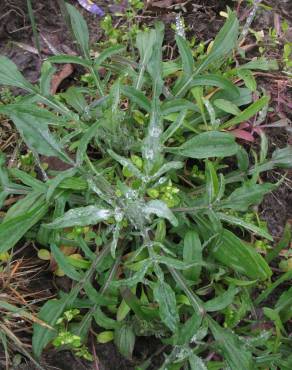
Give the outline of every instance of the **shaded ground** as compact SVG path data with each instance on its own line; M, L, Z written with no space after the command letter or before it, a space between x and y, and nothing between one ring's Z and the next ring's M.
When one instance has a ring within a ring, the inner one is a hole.
M25 50L15 43L22 43L26 45L33 46L32 34L24 0L9 0L0 2L0 53L12 58L27 78L32 82L37 82L41 64L38 55L33 52ZM121 369L134 370L135 364L144 360L155 352L160 347L155 338L140 338L135 349L134 361L130 362L121 357L112 343L105 345L96 345L96 351L99 362L99 367L94 363L87 363L75 357L68 351L57 352L52 350L45 353L42 362L46 369L76 370L89 369L111 370ZM74 45L55 0L32 1L40 33L45 38L40 40L44 57L51 54L50 45L56 48L59 52L70 53L74 50ZM219 16L219 11L225 8L226 4L233 5L233 1L198 0L186 2L187 12L183 14L185 22L188 27L188 36L194 36L199 40L207 40L212 39L223 23L223 18ZM266 220L273 235L280 236L287 220L292 219L292 177L290 173L278 190L265 197L260 209L261 216ZM177 10L154 7L149 7L139 18L140 22L154 23L155 19L162 19L167 24L166 40L170 47L174 45L173 31L170 26L175 20ZM54 294L55 290L46 273L40 271L35 279L29 280L24 289L35 293L42 289L46 291L47 296ZM288 131L284 128L267 130L272 149L279 147L285 147L291 139ZM103 37L99 25L100 19L82 11L89 24L91 39L92 43L96 43ZM275 91L285 98L289 98L289 85L276 88L278 79L263 78L262 84L270 91L274 98ZM262 12L254 26L256 30L267 29L274 26L274 13ZM291 20L292 4L283 0L270 2L280 14ZM6 127L0 127L1 141L7 141L15 133L7 120ZM289 114L287 106L275 102L275 120L284 115ZM265 179L272 182L278 181L283 173L272 171L266 175ZM14 368L22 370L34 369L32 363L28 361ZM161 355L157 356L153 363L152 369L158 369L162 359ZM6 148L11 156L17 139L15 135L11 140L11 146ZM106 11L110 2L104 1L96 1ZM248 14L242 6L239 14L242 19ZM279 50L276 48L274 57L279 58ZM31 335L31 328L23 336ZM120 18L116 18L116 22L120 22ZM0 360L4 359L0 352ZM77 3L71 0L72 5ZM88 348L92 350L91 343ZM44 39L48 40L47 44Z

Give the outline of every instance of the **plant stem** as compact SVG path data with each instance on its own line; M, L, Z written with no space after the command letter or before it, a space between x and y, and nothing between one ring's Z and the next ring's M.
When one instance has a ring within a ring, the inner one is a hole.
M41 50L40 46L39 37L35 20L35 17L33 11L31 0L27 0L28 15L29 15L30 20L32 28L35 44L36 48L38 52L39 57L41 58Z

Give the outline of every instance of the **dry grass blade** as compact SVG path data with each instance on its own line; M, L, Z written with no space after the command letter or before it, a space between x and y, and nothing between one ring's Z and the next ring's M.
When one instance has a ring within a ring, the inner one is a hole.
M19 350L22 353L39 369L41 370L45 370L30 354L24 347L23 344L5 324L0 323L0 328L2 332L6 334L6 335L14 344Z

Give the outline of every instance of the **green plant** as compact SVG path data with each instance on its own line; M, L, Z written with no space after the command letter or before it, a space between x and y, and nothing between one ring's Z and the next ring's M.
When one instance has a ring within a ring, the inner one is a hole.
M57 336L55 338L52 343L56 347L65 347L71 349L78 357L82 357L87 360L92 361L93 357L89 352L86 346L82 342L82 338L78 335L74 334L74 323L72 324L72 320L83 317L79 315L81 310L75 309L70 309L72 310L65 311L62 316L57 320L56 325L58 332Z
M291 59L292 53L292 43L290 43L288 42L284 44L283 51L283 60L285 67L287 71L291 71L292 67L292 63Z
M139 24L136 19L139 11L143 9L144 5L143 1L137 0L129 0L127 6L123 9L122 13L123 17L123 21L116 27L113 23L113 17L108 14L102 19L101 24L101 28L104 32L105 37L104 46L108 46L115 45L122 42L125 44L129 44L132 45L135 38L139 29ZM116 15L122 15L117 13Z
M176 41L180 56L174 61L162 61L164 26L158 22L153 29L137 33L136 46L139 54L133 59L127 56L110 61L113 55L123 53L124 47L117 45L105 49L94 59L90 58L87 24L74 7L67 5L75 36L83 57L60 55L49 58L44 64L39 85L30 85L8 58L0 57L0 83L21 88L28 93L18 103L0 106L0 113L10 117L29 148L41 155L58 157L70 167L64 171L48 171L49 180L42 181L17 168L5 168L5 158L1 159L1 201L14 194L24 195L7 212L0 226L0 253L10 251L24 236L36 240L42 249L46 248L64 274L73 281L70 293L60 292L58 298L45 303L37 316L53 329L34 323L33 352L37 358L50 342L60 346L69 344L84 353L87 333L94 322L103 333L98 334L98 341L114 340L121 353L128 358L132 357L136 336L156 336L172 347L161 368L221 369L227 367L233 369L275 368L289 369L291 362L287 332L284 326L290 316L291 290L284 292L273 308L267 307L263 313L274 324L262 333L259 325L265 321L255 316L255 310L278 285L291 277L289 270L271 285L272 271L268 263L277 256L260 254L247 236L253 235L272 241L272 237L262 225L246 219L246 213L278 185L259 182L261 173L276 167L291 168L292 148L276 149L269 160L266 136L262 135L260 153L252 158L229 131L237 125L248 120L267 106L269 98L258 94L251 71L278 67L274 62L260 59L235 67L225 62L237 45L239 24L233 12L229 12L227 20L205 56L196 61L186 40L177 34ZM54 68L51 63L76 63L85 68L92 77L96 87L95 91L71 87L59 97L51 96L49 87ZM76 248L87 262L79 265L63 253L63 245ZM74 331L69 329L68 314L83 308L83 314L74 323ZM101 65L107 72L102 79L98 72ZM235 80L241 81L246 87L237 87ZM246 231L245 238L239 238L242 229ZM258 330L252 329L259 319Z

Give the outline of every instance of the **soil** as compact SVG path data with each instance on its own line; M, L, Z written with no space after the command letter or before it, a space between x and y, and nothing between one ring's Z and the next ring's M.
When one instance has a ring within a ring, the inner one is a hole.
M31 27L24 0L0 0L0 55L6 55L16 63L27 79L33 82L37 81L40 73L41 61L36 51L29 48L34 46ZM119 354L112 343L104 345L96 345L95 350L100 364L89 363L73 356L70 351L57 352L53 350L46 351L42 359L42 365L45 369L78 370L86 369L115 370L130 370L157 351L161 345L155 338L140 338L136 346L133 361L127 361ZM58 52L73 53L76 49L58 6L56 0L33 0L32 2L39 32L44 37L40 39L43 58L51 54L50 45L56 48ZM226 5L233 6L234 1L198 0L186 2L187 13L182 13L188 29L187 36L195 36L197 40L207 41L213 38L222 25L224 20L219 14L220 10L226 9ZM292 219L292 175L290 171L279 188L271 194L266 196L260 207L260 215L265 219L272 234L276 237L281 236L286 222ZM174 43L174 35L170 25L175 22L176 13L181 10L168 9L149 6L138 20L152 25L157 18L166 23L166 42L172 47ZM283 147L292 142L291 136L286 128L266 130L272 149ZM103 37L99 24L101 19L79 8L88 22L91 36L91 41L94 45ZM46 282L51 280L44 272L38 278L25 287L34 294L45 286L47 296L51 296L55 291L53 285ZM261 16L257 18L253 26L256 30L267 29L274 26L274 13L261 10ZM292 3L284 0L272 1L271 4L279 15L291 21L292 9ZM274 121L285 116L289 116L289 112L285 104L274 102L275 112ZM277 94L286 101L291 101L291 93L288 86L278 86ZM265 180L275 182L279 180L284 172L272 171L265 175ZM276 83L281 77L277 80L262 79L262 84L271 92L272 98L275 93L275 87L271 82ZM15 367L15 370L34 370L34 365L23 358L22 364ZM153 360L151 369L158 369L163 361L163 357L158 354ZM110 12L110 1L96 1L106 12ZM6 139L7 132L13 134L12 129L8 122L1 140ZM247 14L243 6L239 10L239 14L243 19ZM0 370L3 358L0 351ZM120 22L121 18L114 18L115 22ZM76 1L70 0L69 3L76 5ZM13 149L9 148L10 156ZM44 41L48 39L49 45ZM279 54L279 49L274 52Z

